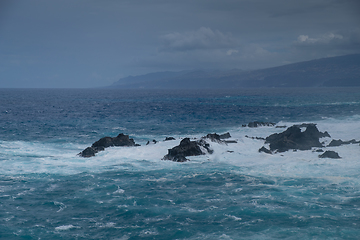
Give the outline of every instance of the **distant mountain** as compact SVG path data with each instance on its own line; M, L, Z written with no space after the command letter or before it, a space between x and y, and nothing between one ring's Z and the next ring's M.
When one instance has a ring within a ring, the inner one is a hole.
M193 71L171 72L159 72L138 76L122 78L110 87L123 88L166 89L183 88L181 89L216 88L250 88L299 87L333 87L360 86L360 54L353 54L344 56L325 58L297 63L276 67L258 70L248 71L244 71L236 69L227 71Z

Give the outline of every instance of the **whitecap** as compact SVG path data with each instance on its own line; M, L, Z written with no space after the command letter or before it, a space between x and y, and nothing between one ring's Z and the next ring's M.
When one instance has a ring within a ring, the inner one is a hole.
M59 226L54 229L57 231L63 231L75 228L79 228L81 227L74 226L70 224L71 225L65 225Z

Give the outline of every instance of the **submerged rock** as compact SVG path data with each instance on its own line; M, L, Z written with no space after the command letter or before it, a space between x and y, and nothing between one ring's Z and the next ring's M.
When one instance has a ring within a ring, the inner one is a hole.
M270 150L273 151L283 152L287 151L291 149L296 150L309 150L313 147L323 147L323 145L319 142L319 138L324 137L331 137L327 132L322 133L317 129L316 124L302 124L300 125L294 125L290 127L281 133L276 133L271 135L267 137L265 143L270 143ZM307 129L304 131L300 131L304 127Z
M151 142L149 141L145 144L148 145L151 143L155 144L159 141L156 141L154 138Z
M243 127L246 127L247 126L251 128L262 126L275 126L276 124L277 123L267 122L263 122L253 121L255 122L250 122L246 125L243 125Z
M203 140L203 139L196 141L192 141L191 142L189 138L184 138L180 143L179 145L172 148L173 149L168 149L168 154L164 156L163 160L169 160L177 162L183 162L188 161L187 156L193 156L204 155L207 153L213 153L213 150L210 149L210 145Z
M265 138L259 137L251 137L247 135L244 136L247 138L259 140L267 140Z
M341 158L337 152L333 151L325 151L323 154L319 155L319 158L326 158L339 159Z
M116 137L104 137L92 144L92 146L87 148L78 154L79 156L86 157L90 157L94 156L97 152L105 150L105 148L116 146L139 146L141 145L135 143L134 140L129 138L129 135L125 135L121 133Z

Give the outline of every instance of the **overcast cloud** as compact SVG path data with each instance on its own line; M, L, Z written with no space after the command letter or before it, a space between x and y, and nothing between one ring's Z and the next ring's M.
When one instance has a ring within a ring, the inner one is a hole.
M74 0L32 0L1 0L0 5L0 87L93 87L109 85L122 77L158 71L176 71L194 69L254 69L277 66L290 63L318 58L356 53L360 53L360 0L230 0L188 0L176 1L154 0L122 0L116 1Z

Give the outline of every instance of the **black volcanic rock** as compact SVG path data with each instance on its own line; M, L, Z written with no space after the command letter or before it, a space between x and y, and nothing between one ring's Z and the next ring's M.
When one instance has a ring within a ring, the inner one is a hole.
M339 159L341 158L337 152L333 151L325 151L323 154L319 155L319 158L328 158Z
M149 141L145 144L148 145L151 143L156 144L158 142L154 139L151 141Z
M247 138L259 140L267 140L265 138L261 137L251 137L247 135L244 136Z
M167 137L163 140L165 141L176 140L174 137Z
M221 135L220 135L216 133L210 134L205 135L207 136L202 137L202 139L209 139L213 142L224 143L237 143L237 141L233 140L223 140L226 139L231 138L231 136L229 132L226 133Z
M357 140L353 139L349 141L342 141L341 139L337 140L333 139L329 144L327 147L332 147L344 145L353 144L360 143L360 141L355 141Z
M106 148L116 146L139 146L141 145L135 144L134 140L129 138L129 135L125 135L122 133L115 137L104 137L92 144L92 146L87 148L78 154L83 157L90 157L95 156L96 152L102 151Z
M273 151L283 152L287 151L291 149L298 150L309 150L313 147L323 147L323 145L319 142L319 138L327 136L331 136L326 132L322 133L317 129L316 124L304 124L302 125L294 125L290 127L281 133L276 133L271 135L267 137L265 143L270 143L270 150ZM301 129L302 127L306 127L306 130L302 132Z
M263 146L264 147L262 147L257 151L262 152L269 154L272 154L272 152L268 149Z
M226 139L231 138L231 136L229 132L228 132L224 134L222 134L220 135L220 139Z
M220 135L216 134L218 133L214 133L212 134L208 134L204 137L202 137L203 139L206 138L210 139L212 142L220 142L222 141Z
M168 154L164 156L163 160L169 160L177 162L183 162L188 161L187 156L194 156L203 155L207 153L212 153L214 152L210 149L210 145L203 140L194 141L190 141L190 139L188 138L184 138L180 143L179 145L172 148L173 149L168 149ZM202 149L206 150L206 152L205 153Z

